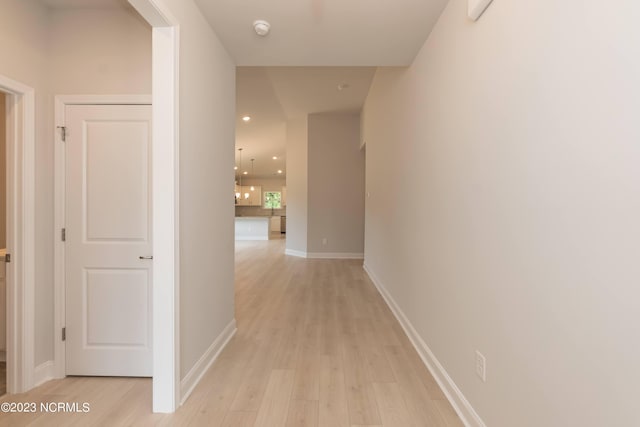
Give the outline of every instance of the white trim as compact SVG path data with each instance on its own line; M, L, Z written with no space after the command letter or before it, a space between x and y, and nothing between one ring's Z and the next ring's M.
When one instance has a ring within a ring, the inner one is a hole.
M307 253L303 251L301 251L290 249L285 249L285 255L293 256L303 258L307 258Z
M420 336L402 310L395 301L382 283L369 267L365 263L363 267L400 324L424 363L433 376L465 426L470 427L486 427L482 420L430 349Z
M66 374L66 349L65 344L62 340L61 329L66 326L66 318L65 295L66 291L65 278L65 244L61 240L60 235L61 229L65 227L66 220L65 205L65 181L66 177L65 152L65 147L59 127L65 126L65 107L69 105L148 105L151 100L151 95L56 95L54 101L54 121L55 125L54 140L54 286L54 355L52 371L52 378L64 378Z
M6 276L7 308L7 389L9 393L18 393L27 391L33 387L35 334L35 299L34 295L35 281L35 93L33 88L4 76L0 75L0 90L8 94L7 105L13 103L13 108L8 109L6 149L7 147L7 251L14 256L12 262L7 264Z
M152 105L152 96L148 94L141 94L103 95L90 95L83 94L85 95L57 95L55 100L60 100L62 104L85 105Z
M179 27L158 28L153 28L153 92L154 96L153 113L153 181L154 193L153 197L154 211L153 223L154 237L153 243L154 267L153 322L154 326L153 343L154 347L153 412L172 413L179 406L180 392L180 309L179 188L179 49Z
M181 391L181 405L183 405L208 370L237 331L236 322L234 318L225 328L219 336L215 339L211 345L182 380L180 385Z
M65 153L60 131L57 126L64 126L65 105L60 97L54 97L54 224L54 332L54 378L64 378L66 374L65 360L66 356L65 346L61 339L61 331L65 324L65 315L66 311L65 302L65 247L59 235L61 229L65 227L65 168Z
M55 364L53 360L49 360L37 366L34 371L34 388L46 382L55 378Z
M307 253L307 258L316 259L364 259L364 253L354 253L340 252L336 252L328 253L321 252L317 253Z
M179 197L179 57L180 35L179 23L161 0L129 0L129 2L152 27L152 42L153 148L153 242L154 264L153 281L154 285L153 300L153 373L152 412L171 413L178 407L180 395L180 302Z

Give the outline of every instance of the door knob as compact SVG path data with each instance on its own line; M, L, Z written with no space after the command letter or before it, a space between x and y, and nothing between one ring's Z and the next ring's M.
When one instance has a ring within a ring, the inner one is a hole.
M153 258L153 256L139 256L139 259L144 260L152 260Z

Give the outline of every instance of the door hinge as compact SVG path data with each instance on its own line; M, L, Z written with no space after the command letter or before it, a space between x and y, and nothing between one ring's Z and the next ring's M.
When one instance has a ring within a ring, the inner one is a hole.
M61 333L62 339L62 341L66 341L66 327L63 327L62 330L62 335Z
M66 228L62 228L61 231L61 241L64 242L66 241Z
M61 130L61 139L63 142L67 142L66 141L67 128L64 126L57 126L57 128Z
M7 253L6 255L5 253L5 263L10 263L11 261L11 254Z

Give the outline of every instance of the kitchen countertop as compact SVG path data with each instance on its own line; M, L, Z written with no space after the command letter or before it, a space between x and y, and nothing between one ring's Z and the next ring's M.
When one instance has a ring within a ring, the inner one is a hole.
M239 219L268 219L271 217L269 216L237 216L234 218Z

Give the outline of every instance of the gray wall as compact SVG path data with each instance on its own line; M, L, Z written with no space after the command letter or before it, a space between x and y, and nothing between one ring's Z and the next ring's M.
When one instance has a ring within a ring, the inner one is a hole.
M495 1L476 24L467 19L467 0L451 0L413 65L407 69L379 69L365 107L365 139L367 143L367 170L366 261L488 427L621 426L640 425L637 397L640 378L640 261L640 129L638 117L640 110L640 3L629 1ZM478 348L487 358L487 382L482 382L474 373L474 351Z
M364 253L364 200L365 162L364 153L360 148L360 114L311 114L308 118L308 216L307 249L308 253L339 253L360 254Z

